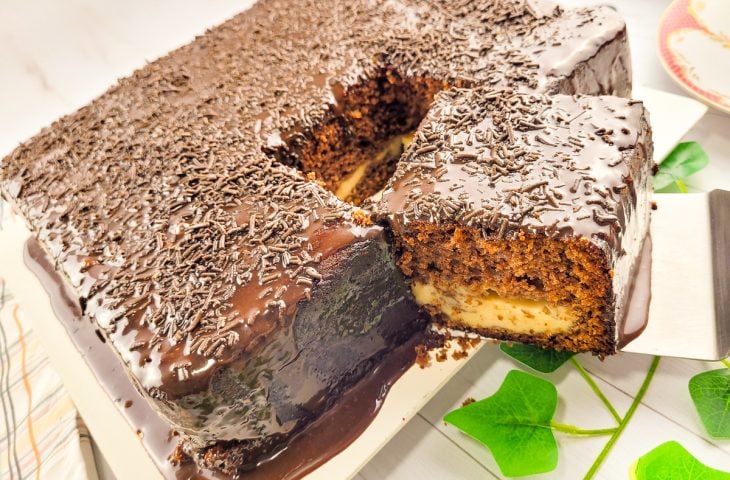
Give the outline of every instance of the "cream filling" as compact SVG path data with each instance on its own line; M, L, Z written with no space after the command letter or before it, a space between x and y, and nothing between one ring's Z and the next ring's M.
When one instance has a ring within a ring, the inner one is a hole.
M355 170L340 183L335 192L337 198L344 201L349 198L352 193L360 182L373 161L365 161L358 166Z
M413 281L412 290L417 303L422 306L427 305L446 315L453 324L478 329L502 329L523 334L544 333L550 334L567 331L575 324L576 316L568 306L551 305L546 302L518 298L514 299L503 298L493 293L476 293L462 286L456 286L448 293L442 291L429 282Z
M389 140L383 149L371 160L366 161L362 163L339 184L335 192L335 196L343 201L347 200L364 177L367 172L372 165L376 165L389 160L398 158L403 150L409 144L413 137L412 135L398 135Z
M412 142L414 138L414 133L409 133L411 134L404 134L400 136L399 135L400 142L401 140L403 150L405 150Z

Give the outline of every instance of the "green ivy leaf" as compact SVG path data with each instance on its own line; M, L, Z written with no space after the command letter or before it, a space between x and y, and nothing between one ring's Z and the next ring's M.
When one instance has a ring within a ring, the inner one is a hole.
M631 478L637 480L730 480L730 472L725 472L708 467L698 460L680 444L675 441L669 441L659 446L640 458L632 469Z
M504 342L500 344L500 349L508 355L523 364L537 371L544 373L551 373L557 369L576 354L568 351L558 351L551 349L546 349L526 344L514 343L510 345Z
M676 183L680 190L686 191L682 180L702 169L709 164L709 157L699 144L695 142L684 142L677 145L667 157L663 160L659 166L659 170L653 178L653 185L655 190L662 190Z
M694 376L689 382L689 391L701 419L709 434L714 437L730 438L730 369L724 368L705 372Z
M453 425L483 444L490 450L503 474L507 476L522 476L552 471L557 466L558 456L558 449L551 427L551 421L557 407L557 392L555 386L550 382L530 374L513 369L508 374L497 392L492 396L480 401L472 403L449 413L444 417L444 421Z

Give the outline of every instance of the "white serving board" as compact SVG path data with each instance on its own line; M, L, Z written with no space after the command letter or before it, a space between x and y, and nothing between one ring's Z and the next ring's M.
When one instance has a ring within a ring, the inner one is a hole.
M24 320L32 323L46 350L115 476L121 479L136 478L151 479L162 477L134 431L90 371L81 352L77 351L63 325L55 317L48 297L36 277L24 266L22 251L29 233L20 219L12 215L3 222L0 232L0 270L22 307ZM348 448L305 478L309 480L347 479L352 477L438 392L441 387L467 363L468 359L457 361L450 358L444 362L432 362L431 366L425 369L414 366L403 375L391 389L379 413L369 427ZM703 104L688 98L645 88L635 88L634 97L643 100L650 113L654 133L655 159L662 159L687 131L696 123L707 109Z

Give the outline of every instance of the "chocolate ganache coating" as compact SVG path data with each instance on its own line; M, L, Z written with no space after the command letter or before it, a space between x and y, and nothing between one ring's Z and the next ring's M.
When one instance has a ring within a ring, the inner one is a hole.
M402 158L384 193L379 208L394 219L394 228L399 229L413 221L427 221L439 224L455 222L484 229L500 237L513 236L518 230L556 235L592 237L607 251L620 250L622 235L630 216L623 208L637 203L633 178L637 172L645 183L651 166L651 145L648 126L648 115L641 102L618 97L521 94L512 90L480 87L472 89L451 89L438 96ZM642 149L640 158L634 159L634 149Z
M529 91L627 95L631 86L625 24L610 7L564 10L549 2L508 1L450 2L336 0L314 1L268 0L258 4L168 55L141 68L80 110L59 120L16 149L0 163L2 194L23 214L41 244L77 294L85 316L98 324L128 369L131 379L159 411L199 445L224 439L252 441L287 437L335 402L340 391L357 380L387 349L409 337L420 325L404 279L394 266L386 231L297 170L296 148L289 148L294 131L299 145L317 141L318 129L334 119L353 129L358 119L343 112L343 97L368 79L390 74L410 82L426 80L441 88L487 84Z

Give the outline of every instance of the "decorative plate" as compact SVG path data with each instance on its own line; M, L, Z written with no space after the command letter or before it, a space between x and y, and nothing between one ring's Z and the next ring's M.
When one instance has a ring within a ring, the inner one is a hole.
M660 21L658 33L658 43L660 58L666 70L681 86L701 100L718 109L730 114L730 0L675 0L667 9Z

